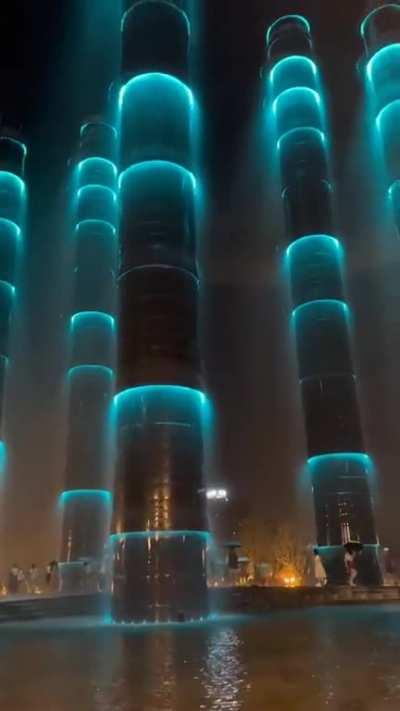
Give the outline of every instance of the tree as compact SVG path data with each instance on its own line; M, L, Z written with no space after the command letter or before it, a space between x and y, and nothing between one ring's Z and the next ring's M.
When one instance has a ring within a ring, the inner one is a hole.
M270 521L254 515L244 518L240 523L238 529L238 538L244 553L249 557L255 566L265 563L271 564L274 556L274 540L276 533L277 527Z
M303 541L299 540L298 536L293 527L289 524L283 524L278 527L274 541L274 576L276 580L282 582L294 578L293 583L298 585L304 580L307 570L308 559L306 547Z
M277 584L300 584L305 576L307 568L307 551L305 543L299 537L293 526L288 523L277 524L256 516L252 516L242 520L239 529L239 539L244 553L249 557L256 568L267 564L271 571L271 579Z

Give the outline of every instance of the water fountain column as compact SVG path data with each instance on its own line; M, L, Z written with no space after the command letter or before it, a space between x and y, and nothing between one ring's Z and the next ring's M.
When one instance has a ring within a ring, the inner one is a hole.
M276 132L276 145L280 166L287 237L286 263L293 304L291 321L297 349L300 387L303 405L308 451L308 467L313 489L318 545L323 556L330 582L340 583L346 580L343 545L349 542L362 543L364 549L359 561L359 583L372 584L381 582L377 559L377 543L369 480L372 468L371 460L366 452L360 420L356 379L351 355L350 336L351 323L350 310L345 298L342 268L343 247L335 234L332 213L332 186L329 175L328 146L319 71L315 60L309 22L301 16L291 15L279 18L268 30L267 39L270 92Z
M66 487L60 498L63 524L60 573L63 591L80 589L84 561L101 561L111 524L112 500L110 409L114 392L115 342L115 285L117 254L117 196L116 129L100 121L85 123L81 129L78 160L72 175L73 211L73 235L75 259L72 314L68 326L68 341L70 353L69 369L66 375L69 409L66 472Z
M380 6L367 15L361 25L361 35L364 43L366 59L365 70L365 77L367 92L371 97L373 114L381 143L382 155L386 173L388 196L393 212L393 216L398 233L400 236L400 132L399 128L400 116L400 5L392 3L388 3Z
M7 466L7 449L4 422L4 405L7 374L9 366L10 334L12 319L16 298L16 284L19 258L23 241L23 236L26 213L25 161L27 153L26 145L6 131L0 135L0 485Z
M115 494L113 547L114 561L112 615L115 620L129 622L163 622L171 620L198 619L207 614L206 555L208 537L203 486L203 446L205 429L209 424L209 404L203 391L198 343L199 278L196 261L196 205L198 186L191 170L193 132L196 115L196 103L187 82L190 40L190 21L184 10L172 2L146 0L129 6L122 20L122 86L119 97L120 119L120 209L119 328L118 389L114 409L118 454Z

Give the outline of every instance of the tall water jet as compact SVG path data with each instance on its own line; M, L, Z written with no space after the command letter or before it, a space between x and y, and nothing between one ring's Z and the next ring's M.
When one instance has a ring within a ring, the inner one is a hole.
M4 424L4 404L7 373L9 366L10 333L16 297L18 265L23 240L26 212L25 162L27 153L26 145L15 136L13 131L3 130L0 135L0 485L7 466L7 448Z
M343 546L351 542L362 544L363 551L358 563L359 572L358 581L364 584L378 584L381 578L377 555L377 542L369 479L372 463L365 449L359 411L356 380L350 346L350 313L345 298L342 268L343 248L335 234L332 205L332 186L329 175L328 144L324 115L324 104L309 22L302 16L290 15L279 18L267 31L267 45L271 104L276 132L276 147L279 158L288 247L286 257L293 304L292 321L298 356L299 376L308 446L308 467L313 489L318 545L323 556L330 583L343 583L346 579Z
M66 487L60 498L63 522L60 572L62 591L75 591L81 588L85 563L101 563L110 529L112 509L110 446L110 410L114 392L115 330L115 285L117 254L117 204L116 129L101 121L93 121L83 125L81 129L78 160L72 175L73 215L73 247L75 259L72 315L68 324L69 369L66 375L69 407L66 477Z
M388 3L380 6L369 13L363 21L360 29L366 55L365 76L367 92L371 95L375 121L381 144L382 154L387 177L388 198L390 202L397 231L400 236L400 132L399 128L400 114L400 4Z
M113 620L128 622L157 622L202 618L207 614L206 555L208 537L203 484L203 446L205 429L208 425L208 400L203 392L198 340L199 279L196 262L196 202L198 195L195 177L192 172L193 133L196 105L188 80L190 40L190 21L186 12L175 3L162 0L143 0L128 6L122 20L122 85L119 96L120 160L120 261L119 270L118 393L113 404L118 453L114 508L112 614Z

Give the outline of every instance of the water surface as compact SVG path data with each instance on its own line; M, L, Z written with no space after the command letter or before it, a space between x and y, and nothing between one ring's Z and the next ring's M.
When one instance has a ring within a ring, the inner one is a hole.
M8 711L193 711L200 709L207 711L322 711L326 708L341 711L361 711L400 710L400 605L335 607L274 613L268 616L248 618L223 618L204 625L135 628L106 625L89 621L53 621L0 626L0 709Z

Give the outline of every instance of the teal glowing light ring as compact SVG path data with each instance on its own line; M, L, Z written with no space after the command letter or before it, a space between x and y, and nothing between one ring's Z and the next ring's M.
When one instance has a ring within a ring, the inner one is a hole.
M76 168L78 176L84 170L87 165L93 164L97 162L100 162L110 168L113 173L114 177L116 178L118 174L117 166L111 160L101 157L96 156L92 156L84 159L79 162Z
M319 454L314 457L310 457L307 461L308 466L312 466L320 462L327 461L330 459L357 459L363 462L369 466L372 466L372 460L369 454L365 452L333 452L330 454Z
M339 307L343 309L343 313L347 316L349 315L349 308L346 302L341 300L335 299L317 299L315 300L309 301L299 305L292 311L292 319L295 320L299 312L306 309L311 308L316 305L320 305L335 306Z
M115 318L111 315L105 312L95 311L81 311L83 312L78 312L71 317L70 325L72 331L79 326L79 322L84 321L90 321L94 319L99 321L103 321L107 326L107 327L113 331L115 330Z
M169 161L157 160L151 160L134 164L130 166L120 174L118 183L120 191L122 189L125 178L131 173L154 169L154 170L172 168L180 172L188 177L192 183L193 191L195 192L197 188L197 181L193 173L182 166L180 164Z
M100 192L106 192L112 195L112 199L114 203L117 201L117 195L115 191L111 188L107 186L99 184L89 184L81 187L77 192L77 199L80 200L84 192L89 191L96 190Z
M109 221L97 219L86 219L78 222L75 227L75 232L78 232L82 230L82 228L91 226L94 228L102 226L107 228L111 232L113 236L116 236L117 230L115 226L111 223Z
M376 119L376 124L379 131L382 132L382 122L384 119L386 114L393 109L395 109L399 111L400 114L400 99L396 99L385 106L382 109L379 113Z
M66 504L69 499L78 498L83 498L94 497L105 500L106 504L111 505L113 496L111 492L107 490L99 489L78 489L76 490L67 490L61 493L59 499L60 505L63 506Z
M276 117L279 107L279 103L286 98L290 94L299 94L304 93L312 98L317 108L320 109L322 103L320 95L316 90L309 87L303 86L296 86L287 89L280 93L276 98L273 103L272 108L273 113Z
M163 384L165 385L146 385L129 388L118 393L114 396L114 404L118 409L124 401L131 398L132 396L137 397L153 392L157 391L162 394L168 391L173 391L177 393L184 394L184 393L194 395L198 397L201 404L205 404L207 401L206 395L200 390L184 386Z
M388 197L390 201L394 201L394 193L396 192L400 194L400 179L398 179L393 182L388 189Z
M395 50L399 52L399 60L400 58L400 43L392 43L385 46L378 50L368 62L366 69L367 76L372 85L374 81L373 75L375 64L387 54L389 54ZM398 6L398 7L400 11L400 6Z
M193 537L209 540L213 537L209 531L189 530L146 530L144 531L137 531L121 533L115 533L110 536L110 540L113 542L123 542L127 539L137 538L138 539L177 538L186 538Z
M307 33L310 34L311 32L311 26L309 21L303 16L296 14L288 14L290 15L281 16L271 24L267 32L266 39L267 45L269 45L271 38L271 36L276 26L286 21L299 21L304 27Z
M82 137L87 127L91 125L99 125L96 121L92 122L88 121L81 125L80 132L80 137ZM115 127L110 124L102 122L100 122L100 125L106 126L112 130L116 138L118 137L118 133Z
M367 15L361 23L360 28L360 33L363 40L365 37L365 33L366 25L370 19L375 15L379 13L383 10L389 7L396 10L396 11L400 10L400 5L392 3L388 3L384 5L374 9Z
M12 298L14 298L15 297L16 289L14 285L9 282L4 280L0 280L0 288L2 288L11 293Z
M96 372L102 373L107 376L110 380L114 380L114 370L109 367L97 364L83 364L71 367L67 372L68 381L69 380L73 379L75 375L82 373L83 374L92 374Z
M148 73L141 74L132 78L125 84L121 87L119 95L119 107L121 111L123 105L125 94L128 88L135 84L138 84L149 80L150 79L160 79L163 81L171 82L181 89L186 93L189 103L190 108L193 109L195 105L194 95L191 89L182 81L172 75L158 72L150 72Z
M1 218L0 216L0 233L2 228L2 227L6 227L11 230L14 234L16 241L20 241L21 240L22 232L20 227L13 221L6 218Z
M0 441L0 475L3 475L5 472L7 464L7 447L4 441Z
M338 462L342 461L346 462L350 461L359 462L367 476L370 477L373 475L375 469L374 464L369 454L362 452L333 452L330 454L319 454L314 457L310 457L307 461L307 465L310 471L310 475L316 468L317 470L319 464L329 463L329 461Z
M121 22L121 34L124 30L124 27L127 17L137 6L144 5L148 5L148 0L137 0L130 8L125 11L122 17ZM191 29L191 25L187 14L183 9L174 4L173 6L177 13L183 16L185 20L187 25L188 34L190 37Z
M281 149L282 143L295 134L295 133L307 131L311 133L315 133L318 136L321 143L325 148L326 144L326 137L324 132L314 127L310 126L306 126L304 127L300 127L291 129L285 133L278 139L277 144L277 150L280 151Z
M14 173L8 171L0 170L0 183L3 179L7 179L17 187L20 194L22 196L25 194L26 188L24 180Z
M293 241L288 247L286 251L286 258L290 259L291 252L299 246L315 239L323 239L335 246L338 251L342 250L340 242L337 238L330 235L320 234L311 234L299 238Z
M281 69L283 65L293 63L301 62L309 66L315 78L317 78L318 74L318 69L316 63L308 57L304 55L290 55L278 61L273 67L270 73L270 80L273 85L275 78L277 72Z
M4 140L8 141L17 145L22 149L24 158L26 158L27 154L27 147L25 143L17 139L7 135L2 135L4 136L0 136L0 141L4 141Z

